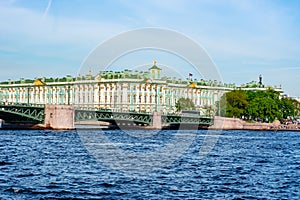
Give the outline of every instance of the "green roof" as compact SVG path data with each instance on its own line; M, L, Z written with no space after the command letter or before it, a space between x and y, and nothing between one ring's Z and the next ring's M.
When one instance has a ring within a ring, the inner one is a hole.
M160 70L162 69L158 68L155 64L148 70L155 69Z

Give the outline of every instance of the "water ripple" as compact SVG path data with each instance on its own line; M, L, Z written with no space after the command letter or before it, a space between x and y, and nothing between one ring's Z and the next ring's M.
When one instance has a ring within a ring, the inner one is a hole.
M206 131L200 131L188 149L172 163L147 174L133 173L129 176L111 169L94 158L83 145L76 131L16 131L0 130L0 199L179 199L183 198L194 199L300 199L300 132L229 131L223 131L217 144L209 155L203 158L198 156ZM134 130L133 134L127 135L119 131L110 131L106 133L111 143L101 145L115 145L124 150L142 155L148 152L154 152L164 147L174 136L174 131L164 131L145 137L132 137L138 135L142 135L143 131ZM188 131L182 131L182 137L190 135Z

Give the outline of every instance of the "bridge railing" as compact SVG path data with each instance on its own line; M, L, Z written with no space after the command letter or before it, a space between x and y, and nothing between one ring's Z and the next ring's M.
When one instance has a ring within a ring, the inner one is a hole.
M189 114L165 114L167 115L162 115L162 123L165 124L197 124L205 126L208 126L213 125L214 121L214 117L210 116L206 116Z
M113 122L115 123L123 121L131 121L136 123L147 124L151 124L152 122L152 113L147 113L127 112L115 112L111 110L107 109L77 109L79 108L75 109L75 121L97 120L102 121Z
M133 121L131 122L146 124L151 125L153 120L153 113L139 112L128 111L124 112L117 112L110 109L75 108L75 121L97 120L102 121L117 123L123 121ZM169 114L165 113L161 115L162 124L197 124L205 126L213 125L213 117L209 116L204 116L189 114L173 114L175 113Z

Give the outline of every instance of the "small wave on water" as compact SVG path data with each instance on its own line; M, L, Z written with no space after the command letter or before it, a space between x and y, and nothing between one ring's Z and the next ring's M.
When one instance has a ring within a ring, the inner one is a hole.
M199 157L199 150L206 135L206 131L199 131L192 142L183 153L170 164L163 159L159 160L166 163L162 167L143 174L133 173L129 175L117 170L112 169L97 159L88 151L75 131L19 131L0 130L0 199L177 199L181 198L196 199L300 199L300 132L228 131L223 131L217 143L209 154L204 157ZM136 132L132 134L125 134L118 130L105 132L110 143L97 144L107 146L114 145L134 154L125 162L123 157L123 164L137 158L133 156L141 156L147 153L158 151L163 148L173 139L175 131L164 131L144 137L135 137L143 132ZM181 136L183 138L190 134L188 131L182 131ZM147 167L146 159L143 164ZM97 130L92 133L97 135Z

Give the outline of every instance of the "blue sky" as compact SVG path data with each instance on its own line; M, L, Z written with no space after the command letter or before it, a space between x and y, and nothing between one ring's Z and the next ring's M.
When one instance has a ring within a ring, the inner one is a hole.
M177 31L188 36L204 47L218 68L224 82L240 84L258 80L258 76L262 73L264 84L282 86L285 92L291 96L300 96L300 10L300 1L258 0L228 0L224 1L198 0L146 0L142 1L128 0L51 0L0 0L0 80L42 77L61 77L67 74L76 76L84 60L94 48L106 40L120 33L134 29L149 27L164 28ZM146 55L148 51L144 56L138 55L136 59L142 64L150 63L155 59L159 63L174 67L174 70L184 75L187 71L181 71L184 63L165 55L155 54ZM129 59L135 59L134 54L125 59L121 59L116 65L131 69L131 63L138 64Z

